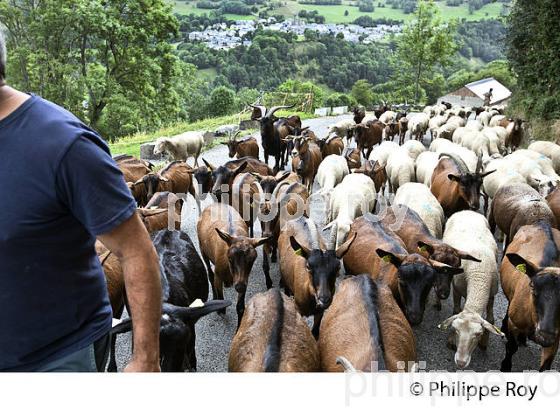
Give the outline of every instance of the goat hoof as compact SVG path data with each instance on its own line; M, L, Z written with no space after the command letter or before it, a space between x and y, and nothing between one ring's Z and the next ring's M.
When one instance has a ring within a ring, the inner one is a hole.
M511 372L512 367L511 363L506 363L502 362L500 369L501 372Z

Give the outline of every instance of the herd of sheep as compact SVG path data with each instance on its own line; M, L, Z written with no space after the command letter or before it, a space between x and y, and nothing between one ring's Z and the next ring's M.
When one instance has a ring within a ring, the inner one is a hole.
M560 338L560 233L557 229L560 216L560 146L546 141L528 141L522 120L504 117L504 107L469 108L444 103L427 107L420 113L395 112L385 105L370 114L356 107L353 119L344 119L329 127L328 135L321 139L296 116L278 117L274 113L283 107L253 106L252 120L259 120L265 163L258 158L261 148L254 137L231 136L227 142L230 158L238 157L217 166L200 157L206 135L194 132L156 141L156 152L168 155L174 161L156 173L151 163L128 156L116 157L158 251L164 299L160 336L162 369L168 371L196 370L195 320L212 312L224 313L231 302L224 299L223 287L235 288L238 328L229 348L229 371L414 371L419 360L412 327L422 322L432 290L439 305L453 293L453 315L435 327L449 331L448 345L455 350L456 368L466 369L477 346L485 350L490 336L506 339L506 354L500 370L511 371L513 354L529 340L543 346L539 370L550 370ZM118 260L98 243L98 255L105 271L114 315L119 319L125 307L124 285ZM180 227L182 205L188 193L197 200L199 216L196 230L200 247L200 255L185 232L172 230ZM245 300L250 274L260 248L267 291ZM494 300L500 286L509 302L506 316L495 326ZM319 197L325 205L320 223L310 217L310 203ZM269 264L278 263L281 276L280 284L272 284ZM114 326L114 335L132 330L129 318ZM200 210L200 197L209 194L214 202ZM260 223L261 236L254 235L254 224ZM274 169L268 165L268 155L275 156ZM113 351L109 369L117 370ZM194 168L186 163L190 156L195 158ZM346 278L337 280L343 265ZM313 317L312 329L304 318ZM213 298L208 301L209 282ZM291 161L291 170L282 170Z

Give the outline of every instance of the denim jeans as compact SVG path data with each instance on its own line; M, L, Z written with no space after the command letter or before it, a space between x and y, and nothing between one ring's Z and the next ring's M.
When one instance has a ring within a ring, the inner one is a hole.
M85 348L59 359L44 365L35 370L38 372L101 372L105 371L105 366L107 361L110 343L110 335L108 334Z

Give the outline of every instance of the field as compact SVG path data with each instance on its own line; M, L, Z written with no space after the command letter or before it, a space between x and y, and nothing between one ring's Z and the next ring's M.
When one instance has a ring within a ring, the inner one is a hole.
M374 12L360 12L353 2L344 0L342 5L316 5L300 4L292 0L287 0L281 8L275 10L270 14L281 14L288 18L295 16L301 10L317 10L319 14L325 17L327 23L349 23L353 21L358 17L368 15L375 19L381 18L408 21L412 18L412 14L405 14L402 10L389 7L378 7L379 1L373 2L376 6ZM468 21L476 21L484 19L498 18L502 9L502 3L491 3L486 5L470 15L466 3L458 7L452 7L445 5L444 1L437 2L444 19L464 19ZM190 13L201 14L209 12L210 10L196 9L196 1L168 0L174 4L175 11L179 14L188 14ZM257 17L253 16L246 16L226 14L226 17L236 20L245 19L253 19ZM345 11L348 11L348 16L345 16Z

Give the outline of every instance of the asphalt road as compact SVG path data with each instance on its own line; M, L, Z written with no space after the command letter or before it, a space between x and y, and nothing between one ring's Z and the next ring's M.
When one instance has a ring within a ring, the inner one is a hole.
M212 314L201 319L196 326L197 339L196 348L199 372L226 372L227 367L229 347L236 330L237 320L235 309L236 291L231 288L225 290L225 298L233 302L224 316ZM456 371L453 352L446 347L447 333L438 329L437 325L452 315L452 297L442 302L442 311L437 311L433 306L433 293L422 323L414 329L416 339L418 360L425 363L425 371ZM482 372L499 369L505 353L505 344L498 336L490 335L488 350L482 351L477 348L474 353L468 370ZM520 347L513 360L513 371L538 370L541 347L529 341L527 347ZM196 223L198 215L194 200L189 199L183 208L182 229L186 231L198 248L198 241L196 233ZM259 249L259 255L253 267L247 292L247 301L255 294L266 290L264 275L262 269L262 254ZM340 116L314 119L304 121L304 126L309 126L320 138L327 134L327 126L343 118L347 118L351 116ZM130 335L119 335L117 342L117 359L120 371L129 360L131 348ZM229 160L226 146L221 145L204 153L203 157L213 164L222 164ZM507 302L500 288L494 304L494 315L496 319L496 324L499 328L507 308ZM271 275L274 286L278 286L280 275L277 264L271 264ZM323 214L312 210L311 216L318 224L323 225ZM260 229L258 222L255 226L255 235L260 237ZM553 362L553 369L558 371L558 358ZM269 159L272 167L274 159ZM209 204L208 199L202 206ZM341 273L345 274L342 266ZM259 140L261 136L255 135Z

